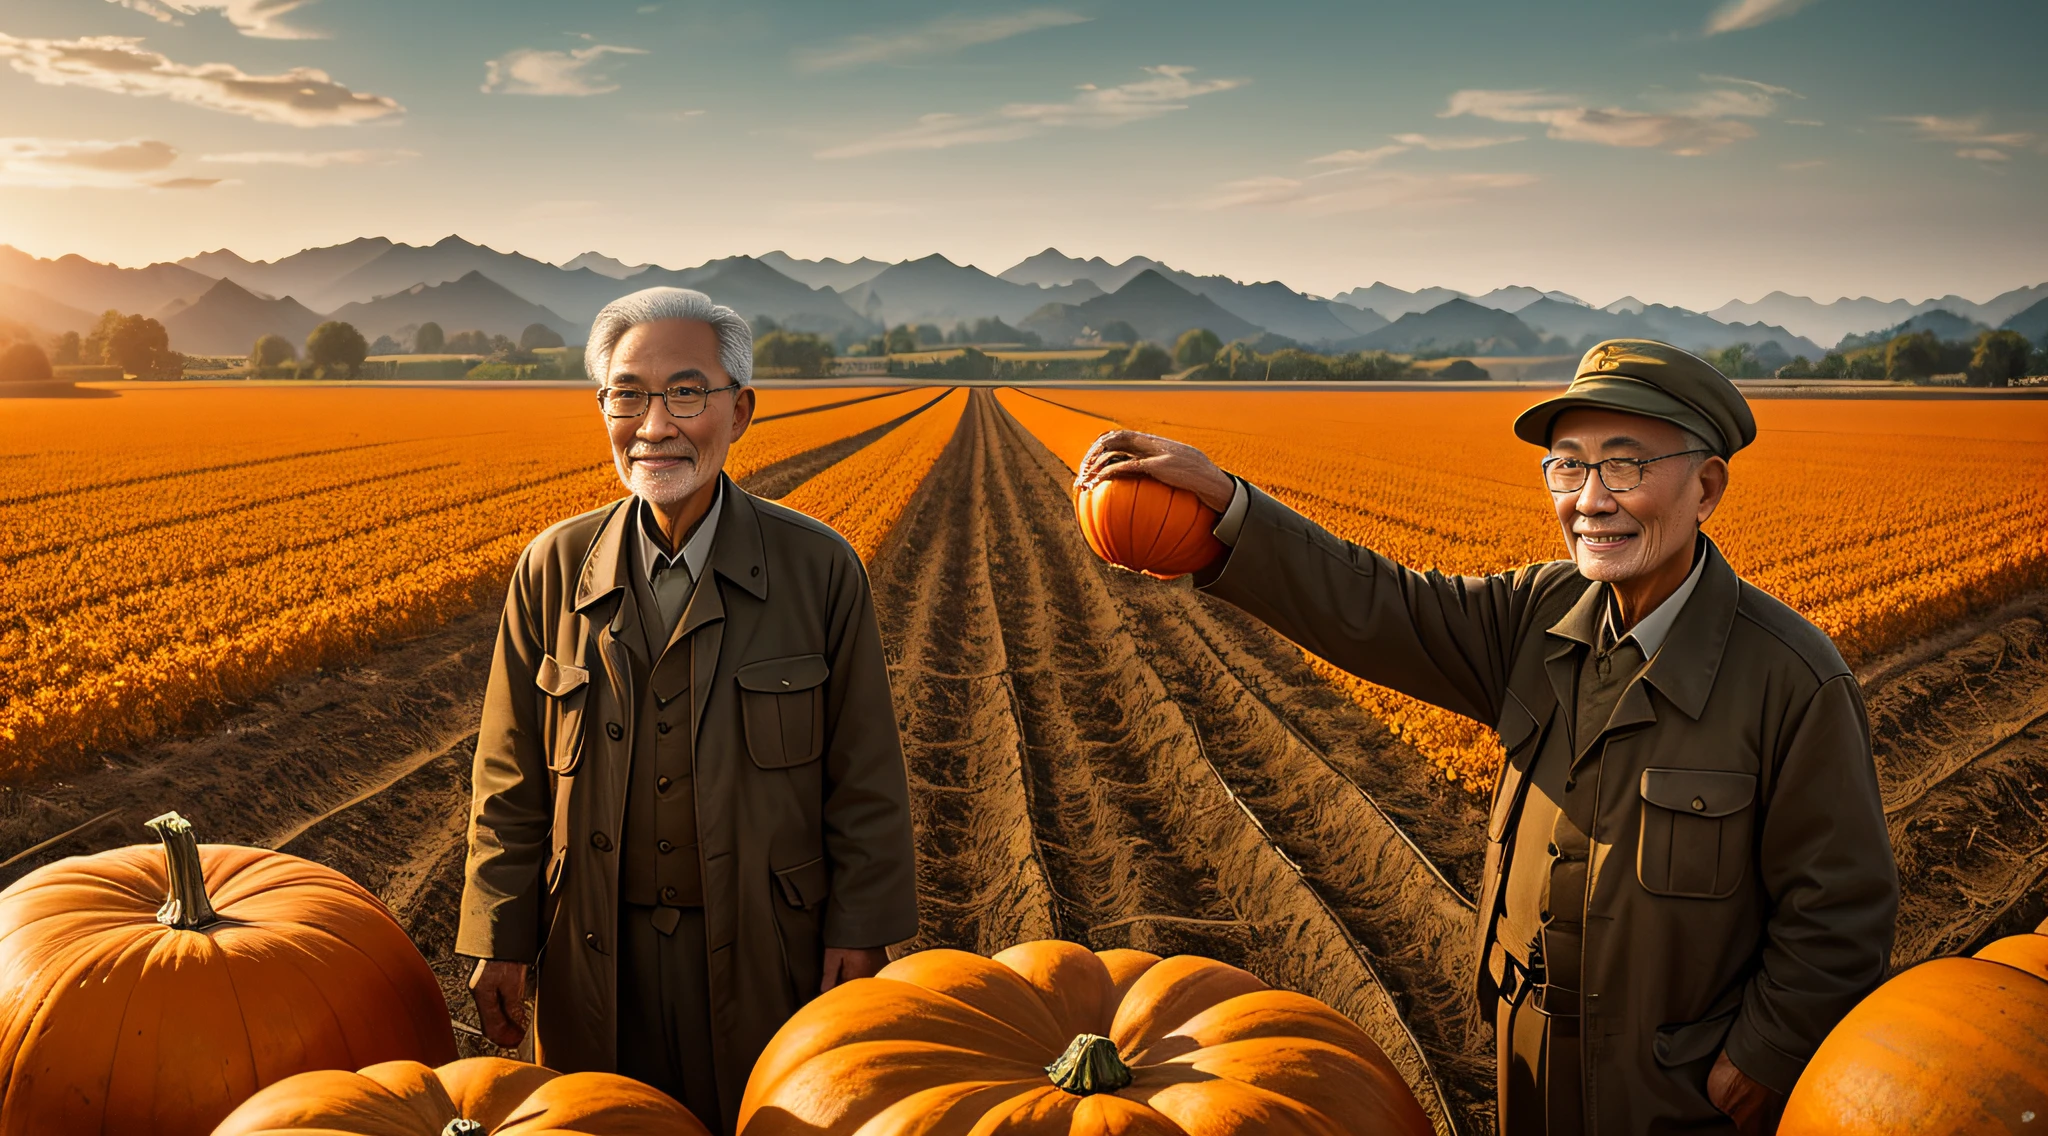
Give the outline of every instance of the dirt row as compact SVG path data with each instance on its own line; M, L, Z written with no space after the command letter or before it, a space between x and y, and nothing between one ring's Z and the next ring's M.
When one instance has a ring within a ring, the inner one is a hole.
M1233 632L1210 620L1187 634L1213 636L1222 650L1172 640L1199 599L1104 567L1079 539L1065 495L1066 470L982 391L975 392L959 431L881 555L876 578L913 782L925 923L916 944L987 950L1048 932L1091 945L1214 956L1332 1003L1373 1034L1442 1126L1471 1130L1490 1099L1490 1081L1457 988L1470 928L1469 906L1371 801L1249 691L1234 664L1283 699L1302 681L1322 686L1303 666L1271 671L1229 645Z
M1425 762L1305 666L1298 650L1230 606L1100 565L1079 539L1065 492L1066 469L979 390L955 438L876 559L874 577L912 780L924 927L907 949L944 945L986 952L1038 937L1216 956L1331 1002L1379 1038L1446 1128L1491 1131L1491 1036L1469 1001L1471 896L1478 882L1483 814L1470 794L1431 778ZM475 1027L463 986L469 964L452 955L473 740L497 617L492 609L344 668L295 678L247 705L221 707L190 736L100 757L95 767L0 791L0 886L57 857L142 841L141 821L173 807L194 820L204 839L280 847L339 867L386 900L436 968L459 1026ZM1978 636L1877 675L1868 690L1879 770L1904 888L1895 965L1964 950L2039 922L2048 905L2048 599L1988 624ZM865 442L866 434L759 471L747 488L781 494Z
M1932 957L1974 950L1994 938L2031 929L2048 915L2048 601L2038 597L1967 642L1903 671L1867 692L1880 781L1902 884L1902 903L1893 958L1895 970Z

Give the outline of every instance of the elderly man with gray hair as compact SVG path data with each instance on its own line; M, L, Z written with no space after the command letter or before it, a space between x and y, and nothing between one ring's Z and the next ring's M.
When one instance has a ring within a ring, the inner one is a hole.
M526 1041L529 998L536 1059L561 1071L614 1070L669 1091L714 1130L732 1131L749 1069L776 1029L810 996L883 966L885 946L909 938L918 926L906 776L868 578L852 547L826 524L748 494L723 473L724 458L754 417L751 330L735 313L695 291L655 287L616 300L595 317L585 357L626 497L543 530L521 555L507 594L474 758L472 811L457 951L480 960L470 982L486 1037L508 1048Z

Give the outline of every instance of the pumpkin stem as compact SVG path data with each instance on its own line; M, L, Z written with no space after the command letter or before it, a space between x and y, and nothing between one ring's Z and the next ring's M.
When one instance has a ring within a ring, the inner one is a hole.
M166 852L168 885L166 899L156 914L157 922L177 929L199 930L220 920L207 895L197 841L190 823L173 810L146 822L146 827L154 831L162 841Z
M442 1131L440 1136L479 1136L485 1132L485 1126L479 1121L463 1118L458 1118L448 1122Z
M1121 1090L1132 1082L1133 1074L1121 1059L1114 1042L1103 1036L1085 1033L1076 1036L1064 1054L1045 1069L1054 1085L1075 1096Z

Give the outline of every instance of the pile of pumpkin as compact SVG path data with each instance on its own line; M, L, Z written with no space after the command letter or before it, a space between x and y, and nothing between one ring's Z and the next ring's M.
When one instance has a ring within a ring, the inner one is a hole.
M657 1090L611 1073L567 1073L490 1056L458 1060L443 995L430 969L385 907L354 882L324 866L264 849L198 844L187 822L171 813L150 822L161 842L56 862L0 893L0 1136L129 1136L708 1136L688 1110ZM777 1034L753 1069L737 1119L741 1136L883 1136L995 1130L1025 1134L1108 1132L1178 1136L1419 1134L1432 1125L1380 1049L1342 1014L1220 962L1046 941L1021 945L990 958L946 949L916 953L812 1001ZM1970 959L1937 960L1902 974L1855 1010L1821 1049L1792 1097L1781 1132L1962 1133L2029 1123L2048 1087L2048 929L2000 941Z

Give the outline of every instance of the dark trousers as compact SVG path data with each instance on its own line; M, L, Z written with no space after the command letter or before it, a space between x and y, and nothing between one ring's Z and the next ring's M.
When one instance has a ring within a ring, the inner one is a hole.
M662 1090L686 1106L713 1132L726 1130L720 1112L710 1015L703 908L664 908L621 903L618 966L618 1073Z
M1526 984L1500 1000L1496 1009L1498 1131L1501 1136L1579 1136L1584 1130L1581 1067L1580 1021L1576 1014L1546 1013L1540 988Z

